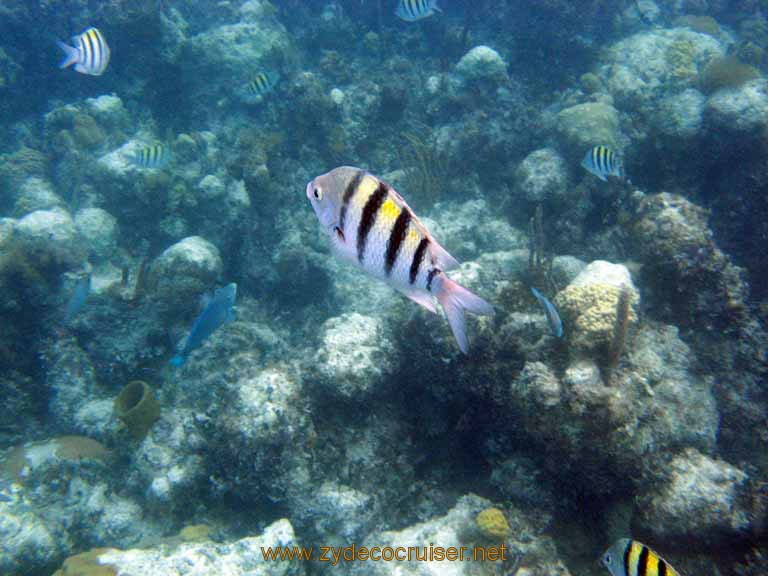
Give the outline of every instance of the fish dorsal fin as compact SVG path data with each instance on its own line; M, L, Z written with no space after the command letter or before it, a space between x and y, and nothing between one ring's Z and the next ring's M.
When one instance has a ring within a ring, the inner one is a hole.
M409 205L395 189L389 186L394 202L401 208L407 207L411 214L411 224L418 230L422 237L427 238L430 242L429 248L432 259L432 263L442 270L449 271L458 267L459 263L432 235L416 215Z

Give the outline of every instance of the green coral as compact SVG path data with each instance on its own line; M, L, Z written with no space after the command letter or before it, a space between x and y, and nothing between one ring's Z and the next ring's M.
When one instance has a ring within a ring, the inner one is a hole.
M509 525L503 512L497 508L491 507L485 509L478 513L475 519L475 524L482 535L493 540L504 540L510 534L511 530Z
M105 553L114 551L114 549L106 548L95 548L85 552L71 556L65 560L61 568L54 572L53 576L116 576L118 572L115 566L107 564L101 564L99 561L100 556Z
M720 57L710 61L699 76L699 84L703 92L710 94L720 89L737 88L750 80L760 77L759 71L751 65L743 63L733 56Z
M617 306L623 289L614 285L603 283L593 283L581 285L570 285L556 296L556 302L561 312L567 320L572 344L576 347L585 350L593 350L610 346L613 340L614 331L617 321ZM629 324L637 322L637 315L630 309ZM633 294L632 301L638 300L637 294Z
M673 81L679 83L686 83L695 78L698 72L695 62L695 58L696 48L693 42L687 38L676 38L668 47L666 53L666 60L671 71L670 76Z

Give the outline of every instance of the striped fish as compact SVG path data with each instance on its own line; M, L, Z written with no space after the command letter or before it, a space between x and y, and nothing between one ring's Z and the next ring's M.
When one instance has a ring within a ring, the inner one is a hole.
M444 272L457 267L458 263L431 235L403 199L391 186L363 170L352 167L339 167L310 181L305 191L320 222L331 236L333 251L338 257L350 260L369 274L384 281L431 312L436 312L434 297L442 305L459 348L465 353L469 350L463 310L486 315L494 314L492 306L449 278Z
M263 97L272 91L277 84L280 78L279 73L269 72L259 72L245 87L247 93L253 97Z
M404 21L413 22L432 16L436 12L443 12L437 5L437 0L400 0L396 9L395 14Z
M581 164L586 170L604 181L607 181L607 176L615 176L620 178L624 177L620 159L610 148L600 145L593 148L587 152Z
M65 68L75 64L74 69L78 72L85 74L97 76L103 74L109 62L110 56L110 50L101 32L94 27L90 27L82 33L72 37L73 47L57 40L58 46L65 52L65 56L58 68Z
M164 145L160 143L156 143L137 150L133 159L134 164L142 168L157 169L165 167L171 159L172 155L170 150Z
M634 540L626 539L621 539L616 542L603 554L602 563L609 571L612 576L681 576L665 560L647 546Z

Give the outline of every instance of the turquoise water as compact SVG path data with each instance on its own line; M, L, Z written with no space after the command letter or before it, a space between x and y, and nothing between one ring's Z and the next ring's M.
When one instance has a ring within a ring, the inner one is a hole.
M409 4L398 18L398 0L147 2L4 3L0 10L0 535L0 574L52 574L71 556L99 547L123 550L101 561L116 573L351 574L609 574L596 560L620 538L636 538L682 574L765 575L768 448L766 429L766 283L768 86L765 76L768 22L761 2L451 1ZM507 546L506 560L409 562L263 560L262 546Z

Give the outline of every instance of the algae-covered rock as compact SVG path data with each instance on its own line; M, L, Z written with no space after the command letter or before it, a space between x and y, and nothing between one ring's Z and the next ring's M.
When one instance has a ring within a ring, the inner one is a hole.
M526 198L529 202L560 201L568 194L567 168L564 160L553 148L543 148L535 151L526 156L519 165L515 173L515 185L520 194Z
M62 198L56 194L51 183L47 180L35 176L25 180L19 188L14 206L14 214L18 217L22 217L32 212L39 210L52 210L58 208L62 209L65 208L65 203Z
M716 130L723 130L740 133L746 135L751 135L755 130L766 127L768 123L768 80L761 79L748 82L738 87L721 90L712 95L708 100L705 114L708 121Z
M111 549L98 552L97 561L99 566L112 566L117 574L226 574L230 576L303 576L305 569L302 562L264 562L263 551L268 548L291 547L299 545L290 522L284 518L268 525L260 535L247 537L227 543L217 543L206 541L181 543L171 551L164 546L150 548L123 550Z
M472 493L461 497L453 508L443 515L397 530L391 530L375 533L362 542L366 548L409 547L418 548L423 556L376 562L351 562L349 573L354 576L368 575L375 576L469 576L475 573L473 566L481 565L480 559L468 558L475 546L483 547L487 551L494 547L498 553L501 542L489 544L486 537L478 533L476 518L481 511L491 509L491 502ZM566 576L571 574L560 559L553 541L547 536L542 535L536 518L512 507L507 513L509 530L505 543L505 560L498 556L491 562L486 557L486 565L515 567L520 557L524 558L526 574L555 574ZM454 559L429 557L429 549L440 546L444 550L454 548L457 555ZM461 546L466 546L463 559L459 559L458 554Z
M678 539L685 542L698 541L704 544L711 544L725 537L743 535L749 530L751 516L747 501L741 497L746 493L747 474L727 462L704 455L692 448L674 458L665 471L660 473L664 480L655 484L651 491L642 496L638 507L640 524L644 530L652 534L659 540Z
M639 301L639 295L632 281L629 271L624 266L603 261L594 261L587 266L566 288L557 295L555 302L566 322L566 331L573 346L581 350L593 350L611 343L617 321L617 307L623 288L631 290L631 302L636 305ZM630 306L629 322L634 323L638 318Z
M48 265L55 265L72 268L76 267L84 261L86 253L85 245L80 236L72 219L68 213L62 210L37 210L25 216L17 221L14 228L13 242L16 246L28 259L38 262L41 266Z
M322 344L316 355L315 364L322 382L333 393L345 398L361 401L371 392L379 387L386 377L394 371L397 360L394 347L383 322L380 318L352 313L329 319L323 326Z
M92 261L102 261L108 259L113 255L116 248L119 231L117 220L106 211L100 208L84 208L75 214L75 225L82 238L88 243L89 255Z
M557 117L557 129L562 139L563 145L575 156L582 156L591 148L596 145L605 145L615 149L621 146L621 136L618 111L611 105L599 102L590 102L572 106L561 111Z
M182 303L198 296L211 288L221 273L223 265L218 248L202 237L192 236L184 239L165 250L153 264L150 279L150 285L154 286L157 296L162 300L168 303Z
M480 45L473 48L462 57L456 66L457 73L466 79L472 80L477 79L486 79L499 81L505 79L507 75L506 68L506 64L498 52L487 46Z

